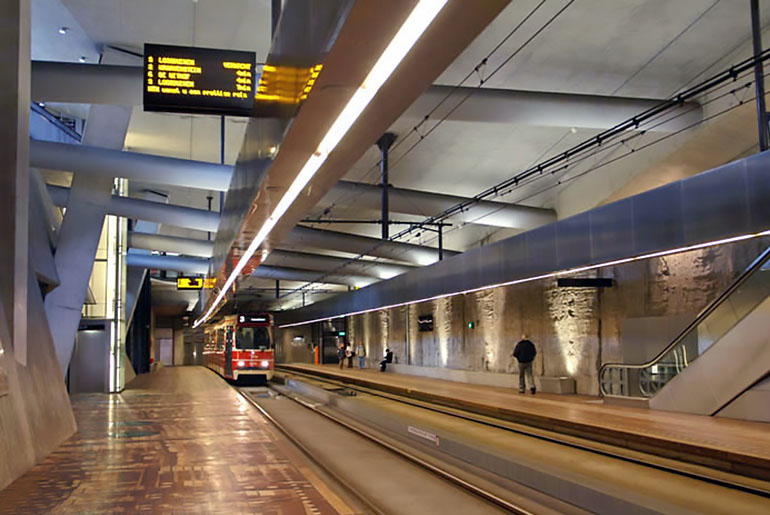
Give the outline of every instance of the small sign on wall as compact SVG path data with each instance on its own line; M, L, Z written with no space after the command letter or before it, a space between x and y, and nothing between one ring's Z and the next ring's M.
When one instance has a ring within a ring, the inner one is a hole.
M429 332L433 331L434 327L433 316L431 315L424 315L418 317L418 332Z

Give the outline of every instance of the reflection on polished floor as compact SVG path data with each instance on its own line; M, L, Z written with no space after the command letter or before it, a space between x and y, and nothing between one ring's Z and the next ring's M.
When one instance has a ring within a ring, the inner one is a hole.
M702 464L743 475L770 480L770 424L747 421L604 404L597 399L585 396L544 394L530 395L519 395L512 389L470 384L389 372L381 373L373 369L340 369L335 365L283 364L284 369L318 375L414 398L460 408L494 417L498 417L571 435L581 436L611 444Z
M140 376L120 395L97 394L74 397L73 404L79 431L45 460L0 493L0 513L132 513L143 512L166 513L256 513L289 514L348 513L352 512L309 467L306 461L233 389L213 373L201 367L175 367Z

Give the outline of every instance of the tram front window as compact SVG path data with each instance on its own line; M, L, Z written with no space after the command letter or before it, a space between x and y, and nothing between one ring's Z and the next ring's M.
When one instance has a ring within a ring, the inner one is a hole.
M237 330L236 345L239 350L270 350L270 341L268 328L264 327L239 327Z

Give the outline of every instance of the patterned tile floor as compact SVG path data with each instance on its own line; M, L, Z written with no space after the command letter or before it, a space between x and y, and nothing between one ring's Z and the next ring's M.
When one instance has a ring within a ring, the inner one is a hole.
M73 403L79 431L47 458L0 493L0 513L245 513L288 514L352 513L350 509L309 468L308 464L250 405L213 373L201 367L175 367L138 377L121 395L99 394L76 396Z

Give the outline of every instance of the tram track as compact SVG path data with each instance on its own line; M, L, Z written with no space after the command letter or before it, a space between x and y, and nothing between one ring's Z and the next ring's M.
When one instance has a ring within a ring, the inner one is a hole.
M390 439L370 428L365 428L319 407L320 406L285 391L280 392L271 387L266 387L271 391L292 401L303 408L332 422L336 425L361 437L381 448L418 467L425 472L443 480L488 504L509 513L527 515L554 510L544 507L543 511L530 509L532 505L537 505L537 501L528 500L526 507L503 497L485 488L442 467L411 450ZM254 407L282 434L316 465L345 489L347 494L351 496L373 513L382 514L393 512L379 505L349 486L349 480L342 476L326 463L318 459L310 449L296 436L292 430L278 420L243 388L234 387L243 398ZM575 507L575 512L582 511ZM561 502L554 498L554 502Z
M615 448L608 444L586 441L585 439L548 431L543 429L528 427L522 424L496 419L464 410L422 400L416 400L396 394L307 373L303 373L293 370L280 370L284 374L301 377L305 379L342 389L373 396L485 426L563 446L677 475L765 498L770 500L770 485L762 481L720 472L709 474L705 467L651 455L647 455L639 451Z

